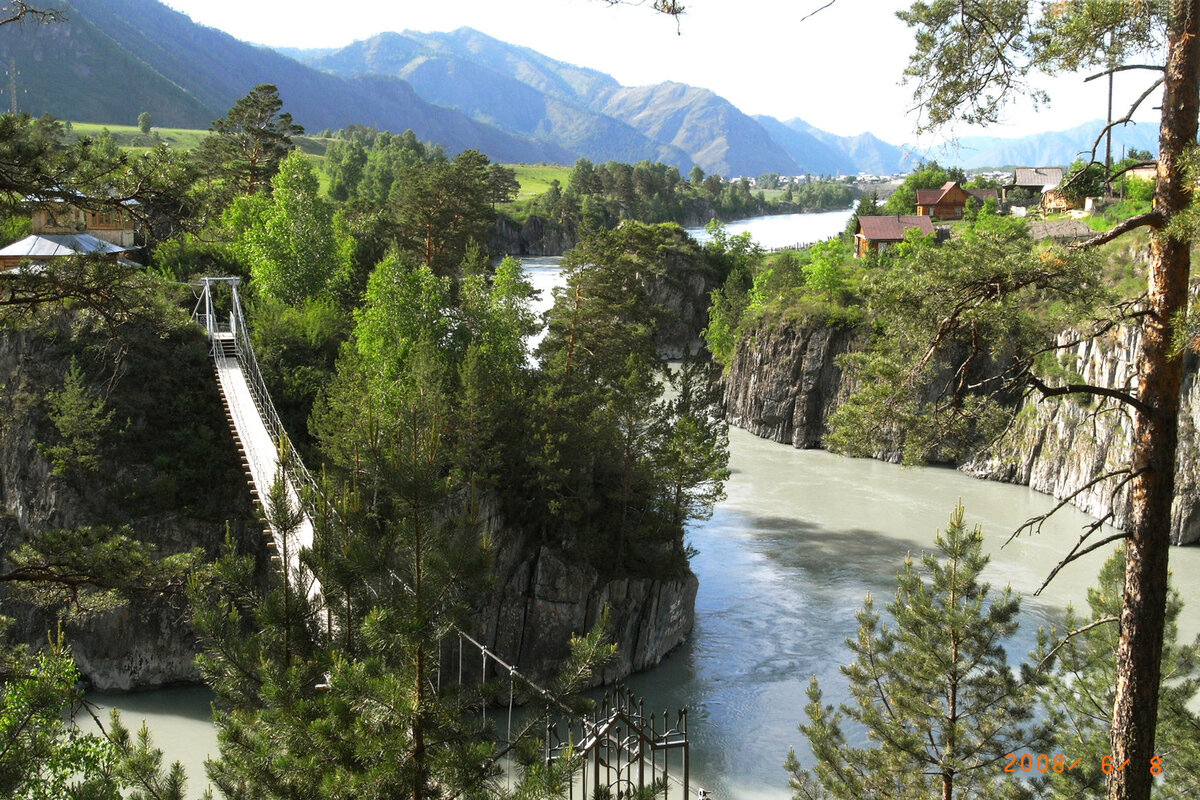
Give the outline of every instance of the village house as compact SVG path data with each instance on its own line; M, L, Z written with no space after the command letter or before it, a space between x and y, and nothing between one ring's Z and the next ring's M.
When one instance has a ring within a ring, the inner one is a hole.
M1005 202L1009 202L1009 194L1017 190L1022 190L1032 195L1037 201L1032 205L1041 205L1047 193L1053 192L1063 179L1063 169L1058 167L1039 167L1033 168L1019 167L1014 171L1012 182L1002 188L1002 198ZM1050 201L1057 204L1055 197L1051 197Z
M958 220L963 218L967 201L973 199L981 207L987 199L1000 200L995 189L964 189L956 181L949 181L938 189L925 190L917 189L916 194L917 214L944 220Z
M0 249L0 269L10 269L26 262L39 264L51 259L82 255L93 255L112 261L127 260L127 255L135 249L135 230L133 218L126 210L88 210L60 200L37 203L31 210L31 235Z
M913 216L859 216L855 236L855 258L862 258L872 251L883 253L890 246L903 241L907 232L914 229L925 235L934 235L935 231L930 217L925 215Z

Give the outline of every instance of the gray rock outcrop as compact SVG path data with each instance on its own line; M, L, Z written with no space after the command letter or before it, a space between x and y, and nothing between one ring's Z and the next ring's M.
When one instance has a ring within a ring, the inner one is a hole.
M522 536L509 537L496 552L493 568L496 583L481 611L474 617L479 630L490 650L534 680L548 680L569 656L570 636L586 634L607 608L610 640L618 646L615 658L593 676L593 685L607 684L658 664L664 656L686 639L693 626L697 579L690 571L674 579L602 576L594 567L571 562L561 552L546 546L531 546Z
M153 545L158 556L199 548L212 557L219 552L227 531L248 552L262 543L221 408L204 343L196 331L152 332L123 331L129 348L122 380L113 382L108 404L118 410L123 432L107 445L97 474L74 477L57 475L39 443L55 440L54 430L47 418L44 397L61 386L71 352L87 353L77 342L72 345L65 317L41 331L7 331L0 339L0 517L0 559L35 532L93 525L127 525L135 538ZM68 621L63 628L83 679L99 690L120 691L195 683L201 679L193 661L198 649L182 599L140 598L117 610ZM58 626L53 615L12 597L0 590L0 612L15 620L9 635L35 646L45 643L47 634ZM212 459L206 465L186 465L179 448L196 446L190 454ZM195 468L198 486L180 486L178 481ZM184 403L189 416L170 418L175 401ZM168 369L171 375L148 376L143 370ZM206 443L181 445L184 436ZM164 423L164 414L179 428Z
M1130 411L1112 399L1071 397L1048 400L1030 397L1019 407L1014 425L994 447L961 466L961 470L978 477L1023 484L1060 499L1071 497L1073 504L1097 518L1111 514L1113 525L1124 526L1131 509L1130 488L1121 482L1122 474L1100 481L1099 477L1119 472L1129 463L1133 426ZM1200 449L1196 434L1200 423L1200 386L1197 381L1197 363L1194 355L1187 358L1182 389L1171 538L1174 545L1200 542L1200 504L1195 471ZM1136 356L1141 334L1134 329L1120 328L1081 343L1063 353L1062 359L1088 383L1108 388L1136 388ZM1058 338L1064 344L1075 340L1074 332L1066 332Z
M976 477L1021 484L1071 502L1097 518L1112 513L1112 523L1120 527L1128 517L1130 502L1128 486L1118 487L1120 477L1096 483L1096 478L1118 470L1128 463L1133 423L1128 411L1111 400L1068 397L1049 400L1028 397L1017 410L1014 426L988 453L979 454L958 468ZM822 447L828 417L851 390L833 359L862 345L863 338L848 331L794 323L762 324L737 344L727 376L724 397L728 421L756 435L800 448ZM1186 361L1181 397L1175 502L1173 506L1171 539L1174 544L1200 543L1200 487L1195 467L1200 461L1200 359L1191 354ZM1077 345L1062 356L1063 363L1086 382L1110 388L1133 388L1136 384L1136 356L1140 334L1135 329L1118 329ZM1067 331L1059 338L1064 344L1076 340L1077 334Z
M728 422L761 437L807 449L822 447L829 417L850 391L835 357L861 346L862 335L849 329L786 323L761 323L735 347L725 383L724 402Z

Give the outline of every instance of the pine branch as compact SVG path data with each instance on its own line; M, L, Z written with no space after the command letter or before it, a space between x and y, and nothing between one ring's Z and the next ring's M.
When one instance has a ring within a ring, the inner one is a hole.
M1151 211L1122 221L1109 230L1083 241L1071 245L1067 248L1072 251L1079 251L1093 248L1111 241L1132 230L1142 227L1149 227L1156 230L1163 228L1164 220L1162 214L1156 211Z
M1067 633L1060 642L1053 647L1049 653L1038 662L1036 669L1041 669L1049 664L1060 649L1067 644L1069 640L1076 636L1101 625L1119 621L1119 617L1109 616L1095 621Z
M1045 398L1073 394L1085 394L1114 399L1120 402L1131 406L1139 412L1148 416L1152 410L1145 403L1138 398L1122 390L1090 384L1066 384L1062 386L1051 387L1031 373L1026 378L1029 384Z

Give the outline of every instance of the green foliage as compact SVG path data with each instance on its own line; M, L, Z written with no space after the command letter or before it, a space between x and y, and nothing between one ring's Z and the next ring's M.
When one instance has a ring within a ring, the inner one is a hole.
M846 208L851 204L854 198L854 192L853 187L841 182L819 181L821 182L807 182L797 186L789 186L792 196L792 201L801 211L808 212Z
M214 135L204 139L194 156L211 179L222 185L222 196L227 197L269 190L271 181L286 156L293 148L292 137L304 133L303 127L293 122L290 113L284 112L277 88L270 84L259 84L237 101L224 116L214 122L210 128Z
M264 294L295 306L323 295L330 281L350 270L353 244L344 231L336 224L331 205L320 197L316 175L306 157L298 151L292 151L282 162L271 183L273 190L269 198L263 195L248 195L237 198L225 213L224 222L234 237L234 248L248 264L255 287Z
M1154 191L1154 185L1153 181L1139 178L1127 178L1124 182L1124 194L1127 199L1147 203L1152 202Z
M471 242L483 243L494 220L491 204L493 177L487 157L473 150L465 150L449 161L439 160L411 164L398 172L388 194L388 202L396 221L399 240L403 247L416 254L424 265L444 276L460 263Z
M1038 647L1033 656L1048 678L1039 691L1050 737L1050 751L1067 753L1081 761L1073 770L1047 773L1042 795L1055 799L1100 796L1104 793L1106 777L1102 769L1102 758L1111 754L1109 715L1113 706L1117 678L1116 657L1124 580L1124 551L1117 548L1102 566L1096 586L1087 590L1088 615L1082 618L1069 606L1062 630L1039 630ZM1173 588L1167 601L1162 670L1165 681L1159 695L1157 753L1161 759L1163 780L1156 788L1154 796L1171 800L1195 797L1200 789L1200 766L1194 756L1200 749L1200 719L1189 707L1200 688L1200 641L1185 646L1177 643L1177 623L1183 604Z
M916 247L904 257L891 260L886 269L872 272L863 290L875 319L875 332L867 351L842 358L859 389L834 414L827 443L831 448L856 455L882 451L902 453L905 462L957 459L994 435L1008 418L1009 398L1033 380L1032 363L1059 331L1098 309L1109 296L1089 255L1034 245L1020 220L983 214L958 238L939 246Z
M83 374L76 359L72 358L61 389L48 395L49 417L57 432L57 440L52 444L40 444L39 448L50 460L55 475L73 478L94 474L100 466L101 449L112 421L113 412L105 409L104 398L95 395L85 383Z
M1058 190L1063 197L1075 203L1081 203L1085 197L1097 197L1105 194L1105 169L1103 165L1095 162L1087 163L1077 158L1070 166L1062 181L1059 185Z
M202 572L202 555L199 549L157 558L153 546L137 539L128 527L115 529L103 526L88 526L71 529L53 530L31 535L29 540L7 553L7 567L0 575L13 586L13 594L40 606L59 609L67 616L77 616L112 610L137 593L180 594L188 577Z
M555 291L555 304L547 316L548 332L537 352L542 371L532 422L527 516L544 537L581 559L607 570L623 569L669 576L687 568L681 524L704 514L720 494L726 455L711 395L694 367L686 367L681 378L688 385L674 403L664 397L665 365L654 349L653 330L663 310L650 304L648 293L654 282L662 280L676 228L627 223L614 231L594 233L566 256L567 286ZM695 449L690 460L680 458L680 448L700 437L715 437L718 445Z
M836 301L847 286L844 264L846 257L844 246L836 240L828 240L809 247L809 262L802 269L805 286L830 301Z
M258 364L276 409L299 450L306 454L311 443L307 435L308 420L319 393L332 379L340 347L349 337L350 319L327 298L309 299L294 307L265 295L254 300L248 311L251 328L251 339Z
M32 653L22 647L0 649L0 673L4 679L0 692L0 794L14 800L60 800L64 798L93 798L97 800L118 800L120 795L117 782L110 779L116 754L102 737L82 733L63 713L77 708L81 700L78 678L69 650L59 635L41 651Z
M874 189L869 193L861 196L853 213L847 223L844 233L844 238L851 238L857 233L859 216L878 216L884 214L884 204L880 202L878 192Z
M137 122L138 128L143 135L150 135L152 124L152 119L149 112L143 111L138 115Z
M811 321L818 320L831 325L855 325L862 317L853 290L859 278L860 266L851 258L851 246L837 238L794 252L789 251L767 256L744 234L730 238L718 224L710 229L714 236L705 251L726 276L725 283L711 294L708 325L703 333L708 349L717 363L728 367L737 344L765 317L777 318L783 316Z
M354 340L359 354L372 375L372 382L381 392L395 385L407 371L409 361L422 343L435 350L449 342L451 319L445 312L450 302L451 283L448 279L439 277L426 265L412 266L396 255L390 255L376 267L369 281L364 306L355 312Z
M808 688L807 722L798 726L812 747L813 771L803 769L792 751L785 764L796 800L882 798L909 800L932 797L983 798L1022 797L1022 787L1001 769L1004 755L1037 742L1027 725L1033 708L1032 686L1019 680L1007 663L1003 642L1016 632L1019 601L1008 588L996 595L979 579L987 563L980 526L967 530L961 505L951 515L945 533L937 535L936 552L923 555L920 571L909 556L897 580L896 598L886 606L890 622L882 622L869 595L857 616L860 631L846 642L856 660L843 668L854 704L826 705L816 677ZM851 746L842 725L846 720L866 730L873 747Z
M154 246L150 263L151 268L165 279L180 282L208 275L234 276L248 279L250 275L244 263L230 252L231 248L209 241L198 235L186 232L162 241Z
M186 776L181 763L175 760L164 773L162 761L163 755L162 750L154 746L151 734L144 721L134 737L122 722L118 710L112 709L107 734L108 742L115 752L117 761L115 772L128 791L122 795L129 800L186 800Z
M506 211L521 221L534 213L570 232L580 233L602 227L611 228L623 220L637 220L645 223L684 222L699 215L737 218L783 210L778 201L766 199L762 192L753 193L748 180L727 181L718 175L704 176L703 170L693 170L686 181L674 166L646 161L628 164L613 161L598 164L582 159L574 165L564 181L561 172L537 172L545 184L527 184L538 192L536 197L510 206ZM853 188L841 183L810 183L796 187L788 186L787 209L809 211L843 208L853 202Z

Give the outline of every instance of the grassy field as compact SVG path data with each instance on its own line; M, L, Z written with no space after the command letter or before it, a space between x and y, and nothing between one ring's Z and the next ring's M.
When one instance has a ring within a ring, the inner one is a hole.
M530 199L543 193L549 189L552 181L557 179L565 189L572 167L568 166L540 164L535 165L521 164L507 164L503 165L513 170L520 185L518 200Z
M207 130L163 128L153 127L150 135L143 134L136 126L108 125L89 123L73 122L71 133L77 138L99 135L103 130L107 129L118 147L144 149L155 146L160 142L165 143L174 148L190 150L196 147L209 134Z
M164 142L174 149L190 150L195 148L211 133L207 130L153 127L149 135L142 134L136 126L109 125L73 122L71 133L74 137L97 136L104 130L108 130L114 141L121 148L135 150L146 150ZM301 136L293 137L297 147L308 155L323 158L330 140L318 137Z

